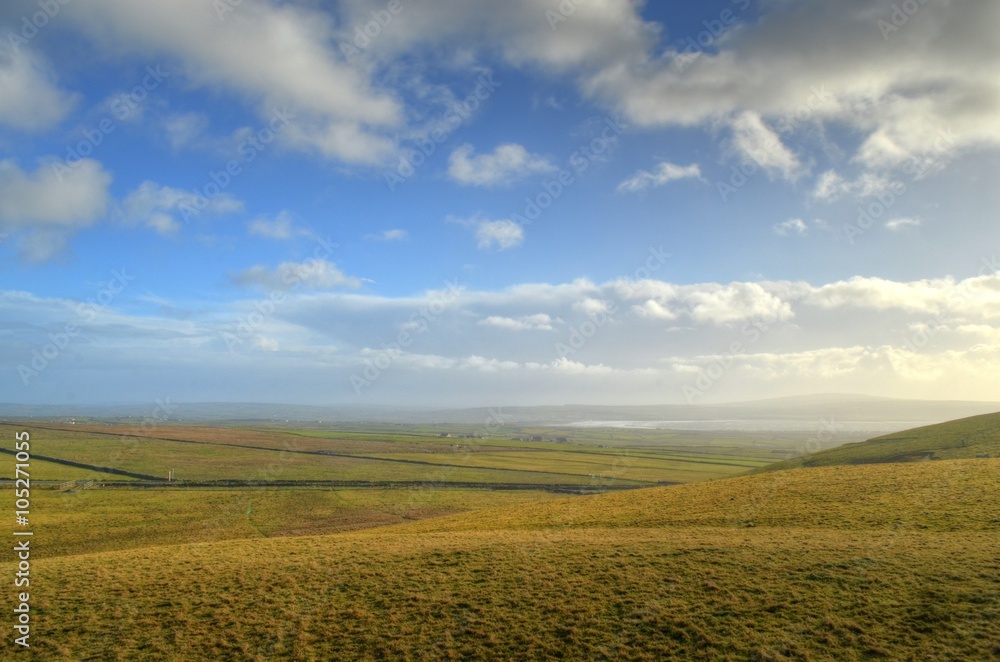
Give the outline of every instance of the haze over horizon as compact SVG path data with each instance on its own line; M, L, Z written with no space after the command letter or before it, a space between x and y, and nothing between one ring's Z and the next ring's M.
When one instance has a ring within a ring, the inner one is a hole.
M1000 356L1000 186L1000 40L1000 3L972 3L854 0L839 3L715 0L691 6L622 0L486 2L200 0L51 3L17 0L0 6L0 402L34 404L109 402L260 402L457 407L498 405L718 403L815 393L854 393L902 399L1000 401L996 369Z

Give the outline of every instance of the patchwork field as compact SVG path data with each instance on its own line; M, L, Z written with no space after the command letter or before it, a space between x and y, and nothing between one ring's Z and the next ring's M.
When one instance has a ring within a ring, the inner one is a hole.
M109 468L126 473L126 477L162 481L172 470L178 482L235 481L277 482L320 481L403 483L416 482L498 485L504 484L634 486L713 479L738 474L770 463L770 455L736 439L731 447L689 449L677 443L692 444L700 440L668 433L660 447L627 444L636 438L648 442L652 434L633 434L619 439L616 447L596 441L613 441L614 432L572 443L536 442L499 437L489 439L440 437L439 433L394 431L385 433L326 430L262 429L160 425L44 425L22 426L32 434L32 454L41 458L52 458L90 467L91 473L47 471L46 475L60 481L100 476ZM0 424L0 433L12 438L18 427ZM2 466L0 474L12 471L11 466Z

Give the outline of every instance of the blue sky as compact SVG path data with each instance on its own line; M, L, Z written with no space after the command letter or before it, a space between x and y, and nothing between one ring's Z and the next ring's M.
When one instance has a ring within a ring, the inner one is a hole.
M995 373L1000 345L999 186L1000 47L993 35L1000 11L993 3L758 0L670 3L589 0L490 2L187 0L168 2L17 0L0 8L0 401L34 403L237 401L451 406L504 404L710 402L817 392L852 392L915 398L1000 399Z

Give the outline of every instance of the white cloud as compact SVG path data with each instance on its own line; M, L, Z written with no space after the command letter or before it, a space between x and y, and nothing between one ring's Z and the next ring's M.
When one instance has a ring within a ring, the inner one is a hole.
M487 187L508 184L533 174L552 172L556 168L541 156L530 154L522 145L510 143L499 145L492 153L475 155L473 146L467 143L455 149L450 155L448 172L452 179L462 184Z
M886 221L885 226L889 231L897 232L908 228L919 227L921 223L920 219L910 218L894 218Z
M78 229L89 226L103 218L110 203L109 188L113 176L99 162L91 159L81 159L71 169L55 161L43 163L33 172L25 172L11 159L0 160L0 236L10 233L17 235L21 257L33 262L43 262L53 258L65 249L70 235Z
M203 137L209 126L209 119L204 113L191 112L172 115L165 120L164 125L168 139L174 150L190 146L199 142Z
M482 220L477 223L476 231L477 245L480 250L486 250L494 248L501 251L516 247L522 244L524 240L523 228L515 222L510 220Z
M118 206L116 217L126 224L150 227L161 234L173 234L180 230L183 223L176 218L179 213L181 217L204 213L217 215L237 212L243 208L243 203L227 193L222 193L211 199L201 201L191 192L160 185L147 180L125 197Z
M71 168L54 161L42 164L33 172L23 171L13 159L0 160L0 227L12 230L28 228L73 228L88 226L104 214L109 202L108 188L112 180L111 174L105 170L100 162L92 159L81 159Z
M312 233L307 230L296 228L293 222L292 214L285 209L272 218L262 216L255 219L249 224L248 229L249 234L273 239L286 240L299 236L308 236Z
M27 49L5 49L0 54L0 123L19 130L33 131L50 127L62 121L77 103L78 97L59 88L49 67Z
M669 320L676 319L677 314L669 309L665 304L653 299L649 299L641 305L633 306L632 310L641 317L645 317L654 319Z
M730 283L726 286L718 285L690 286L685 288L682 299L690 308L689 316L696 321L722 324L753 319L776 320L787 320L794 316L791 305L765 289L759 283Z
M121 388L118 366L158 367L158 384L187 395L192 385L221 384L242 399L274 399L273 390L242 391L251 384L289 384L287 395L304 401L355 396L349 377L369 364L387 365L380 380L365 393L376 401L468 404L567 401L634 403L685 401L683 390L707 370L721 371L704 400L747 399L794 392L864 392L906 397L1000 400L994 371L1000 356L995 329L1000 315L1000 273L962 280L913 281L840 281L817 286L785 282L707 283L684 285L649 280L642 289L643 298L626 299L620 282L527 283L499 291L462 290L447 298L441 291L401 298L342 291L318 291L350 280L330 265L285 264L275 268L257 268L243 274L245 283L280 289L285 295L251 336L229 353L221 333L231 333L260 300L259 294L244 301L181 306L193 312L182 321L165 313L142 315L122 313L115 301L87 328L88 342L73 346L83 362L54 362L38 387L55 382L61 388L89 383L93 393ZM60 326L77 314L75 301L37 298L22 292L0 292L7 336L0 346L0 361L17 366L37 344L39 325ZM583 313L598 306L590 300L618 308L612 323L595 324L582 346L569 341ZM388 349L408 321L423 322L406 330L419 341L419 355ZM643 318L628 306L652 301L673 314ZM921 334L932 339L917 351L905 343ZM545 326L546 316L555 331L533 333L523 325ZM509 332L483 334L484 324ZM564 354L555 348L561 343L575 350Z
M774 225L773 229L775 233L781 236L786 236L790 234L796 234L800 236L805 235L808 230L807 224L801 219L794 218Z
M382 241L386 242L403 241L409 237L408 232L403 229L390 229L374 234L366 235L365 239L373 241Z
M258 265L233 275L233 281L239 285L256 287L273 290L286 290L300 285L309 289L338 289L343 288L356 289L362 286L361 279L345 275L334 263L321 259L313 259L302 262L283 262L273 269Z
M654 172L640 170L631 177L620 183L616 190L620 192L633 192L643 190L649 187L657 187L662 186L672 181L688 178L702 179L701 170L697 164L682 166L667 162L661 162Z
M752 111L743 111L730 122L733 135L733 146L743 158L751 160L770 174L780 174L785 180L794 181L801 173L802 165L796 155L784 145L780 137L764 123L759 113Z
M550 331L554 330L552 318L547 314L542 313L538 314L530 315L515 318L500 316L489 316L479 322L482 325L517 331L532 330L537 330Z
M883 175L869 172L863 173L854 180L846 180L834 170L828 170L819 177L812 194L816 198L826 202L832 202L845 195L849 195L860 198L865 198L882 194L899 185Z
M841 308L855 308L882 311L898 310L925 315L950 314L966 320L994 320L1000 317L1000 274L987 274L961 281L949 278L900 282L877 278L858 277L813 288L804 299L805 303L828 309Z
M992 73L1000 67L1000 46L987 30L1000 20L1000 5L980 2L958 14L948 2L929 3L919 17L885 39L879 32L878 20L889 21L894 7L889 0L856 0L845 3L770 2L751 20L743 20L692 61L684 63L683 45L660 54L638 44L630 54L607 57L581 76L584 93L620 110L640 126L691 126L715 122L738 113L745 118L760 118L790 135L833 123L866 137L855 155L856 161L869 168L893 167L907 160L932 153L942 160L966 146L1000 146L1000 80ZM783 173L795 172L790 151L780 151L772 157L772 168Z
M88 32L97 44L110 53L138 53L169 58L162 66L168 76L182 73L193 86L211 89L225 88L254 102L264 123L277 109L290 108L293 118L280 135L285 144L350 163L375 164L385 163L396 147L390 132L400 127L404 118L402 103L391 93L376 88L363 69L344 62L334 43L335 30L328 14L315 9L261 0L245 0L237 6L193 0L177 0L137 4L128 0L95 0L80 7L68 4L61 13ZM232 10L221 17L216 13L219 5ZM170 69L177 64L181 71Z

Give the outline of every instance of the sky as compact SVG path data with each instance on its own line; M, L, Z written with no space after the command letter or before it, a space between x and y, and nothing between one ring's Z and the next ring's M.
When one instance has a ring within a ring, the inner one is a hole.
M905 398L999 400L1000 213L1000 2L938 0L717 0L695 3L624 0L300 0L10 0L0 13L0 402L61 404L223 401L449 407L551 404L709 403L815 393L854 393Z

